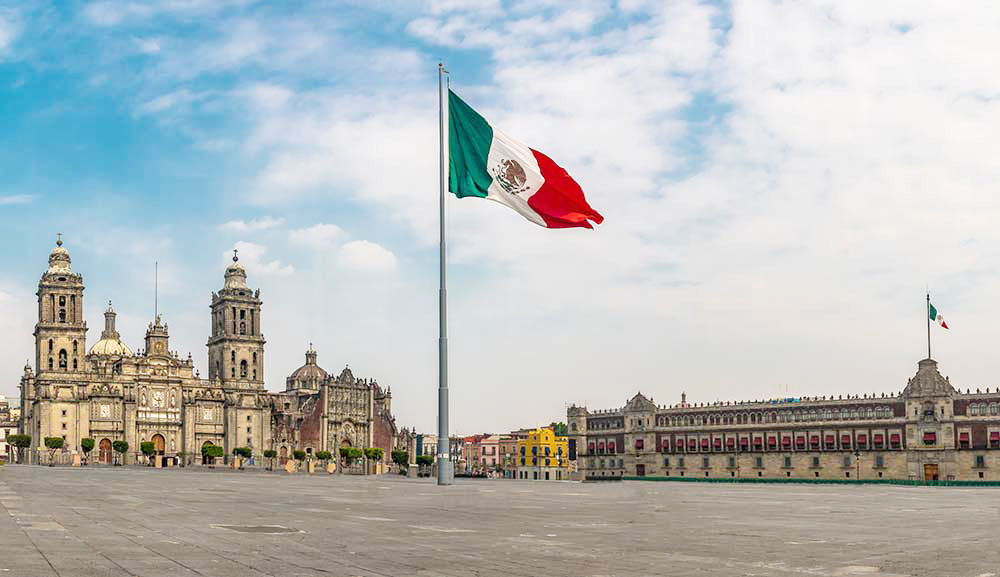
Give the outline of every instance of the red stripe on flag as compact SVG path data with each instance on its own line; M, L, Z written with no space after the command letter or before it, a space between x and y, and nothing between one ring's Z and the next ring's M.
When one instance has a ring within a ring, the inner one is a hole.
M545 182L539 190L529 198L528 205L541 216L548 228L561 228L580 227L593 228L589 219L600 225L604 218L589 205L581 188L565 170L544 154L533 149L531 149Z

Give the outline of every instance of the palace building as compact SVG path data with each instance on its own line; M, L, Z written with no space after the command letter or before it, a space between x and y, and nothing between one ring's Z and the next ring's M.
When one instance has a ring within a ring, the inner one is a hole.
M591 479L626 476L725 478L960 480L1000 480L1000 390L960 393L938 371L937 361L924 358L902 392L896 395L868 395L831 398L789 398L758 402L688 404L685 399L671 407L657 405L650 399L638 393L620 409L588 411L586 407L571 406L567 411L570 457L578 460L578 477Z
M60 237L49 257L49 266L38 284L38 318L35 328L35 367L25 366L20 386L22 412L20 430L32 437L32 448L42 450L45 437L61 437L67 451L79 450L82 438L95 438L93 461L111 463L113 441L123 440L129 443L128 463L134 460L142 442L152 442L157 454L166 456L191 455L189 460L197 462L205 445L220 445L229 456L234 448L247 447L259 458L264 450L280 446L287 452L316 436L312 419L288 419L291 402L301 413L309 403L322 405L310 410L323 417L322 435L333 443L315 446L317 450L340 443L358 447L383 446L387 456L396 442L395 425L390 413L389 397L372 381L355 381L347 370L334 380L315 364L315 352L307 353L307 365L290 377L288 393L268 393L264 383L264 344L260 291L248 288L246 272L236 256L225 271L223 288L211 296L211 334L208 340L208 379L201 378L189 353L185 359L171 349L168 326L158 314L148 326L143 349L135 351L124 343L116 327L116 313L109 301L101 338L87 349L83 276L72 270L70 256ZM29 458L37 459L40 451L29 451Z

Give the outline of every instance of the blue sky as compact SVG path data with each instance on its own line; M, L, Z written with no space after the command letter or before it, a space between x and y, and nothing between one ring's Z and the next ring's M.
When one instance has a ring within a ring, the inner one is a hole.
M923 290L929 285L953 330L938 337L941 366L958 386L986 386L997 371L989 341L1000 315L992 301L998 243L994 125L1000 88L993 72L995 7L987 2L962 14L900 4L645 1L523 2L300 2L157 0L146 2L0 2L0 175L0 317L0 394L12 395L31 346L35 286L58 231L85 279L90 341L97 340L105 301L114 300L124 340L137 348L153 312L153 262L160 266L160 309L170 326L173 346L204 369L210 293L220 287L226 260L236 246L264 302L267 387L279 391L311 341L330 372L345 366L392 387L399 424L434 429L436 375L436 62L447 62L455 90L496 124L556 159L574 175L607 221L595 231L544 231L493 203L453 200L449 205L453 423L459 432L500 431L561 419L570 401L602 409L620 405L637 390L672 404L685 389L694 402L805 394L899 391L923 351Z

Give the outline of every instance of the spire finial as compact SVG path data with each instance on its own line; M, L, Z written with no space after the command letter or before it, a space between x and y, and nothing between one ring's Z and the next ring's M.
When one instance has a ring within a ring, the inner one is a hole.
M238 260L238 250L234 248L233 251L233 262L237 262Z
M61 239L61 234L63 233L57 233L57 246L61 247L63 243Z

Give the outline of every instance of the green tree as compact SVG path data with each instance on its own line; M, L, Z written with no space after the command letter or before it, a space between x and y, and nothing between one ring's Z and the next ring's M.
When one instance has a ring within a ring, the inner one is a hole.
M214 459L224 457L224 450L222 446L216 445L204 445L201 450L203 461L203 463L210 464L214 464Z
M122 440L117 440L112 442L112 447L114 451L118 456L115 458L120 462L115 463L120 466L124 460L124 454L128 451L129 447L129 442Z
M140 442L140 450L147 458L152 457L155 453L155 446L153 442L150 441Z
M54 457L56 450L61 449L64 444L64 440L60 437L44 437L44 446L49 450L49 466L54 465Z
M405 472L409 464L408 453L406 450L398 449L394 449L391 453L391 459L399 468L401 474Z
M92 438L85 438L81 440L81 448L84 454L84 463L89 462L89 455L95 446L95 440Z
M247 459L251 458L252 454L252 450L247 447L238 447L233 449L233 455Z
M429 466L433 465L434 461L434 457L431 455L419 455L415 458L415 462L420 466Z
M7 442L17 449L18 459L19 462L24 462L23 449L30 447L31 443L31 435L14 434L7 437Z
M315 454L317 459L324 462L324 464L334 457L330 451L319 451Z
M263 455L268 461L268 470L273 470L273 466L274 460L277 456L277 451L272 449L264 450Z
M294 450L293 452L293 456L296 460L300 461L304 460L306 456L306 452L302 450Z
M562 422L552 422L550 425L554 432L555 436L567 436L568 432L568 429L566 424Z

